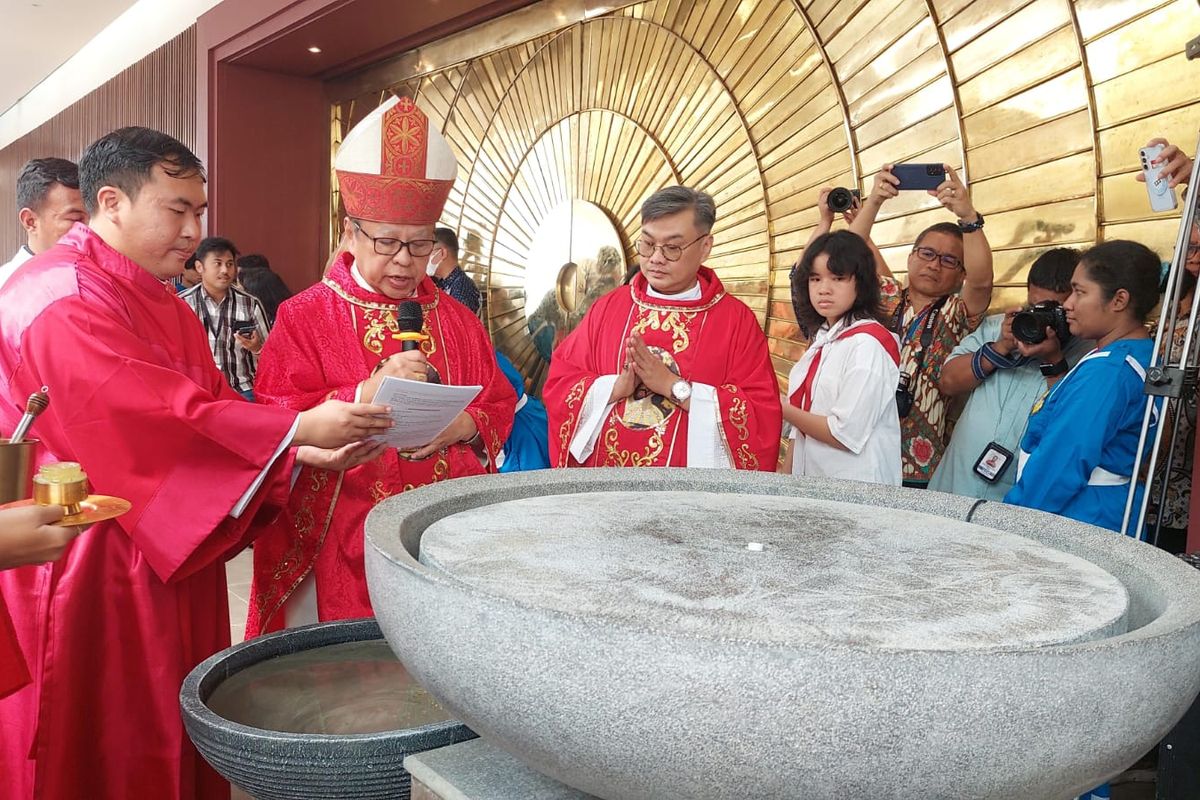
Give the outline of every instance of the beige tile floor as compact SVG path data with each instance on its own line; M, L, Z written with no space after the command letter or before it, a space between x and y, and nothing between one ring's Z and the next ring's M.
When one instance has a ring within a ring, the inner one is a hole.
M227 575L231 638L232 643L236 644L244 640L248 601L252 576L252 550L247 549L226 564Z
M231 642L236 645L245 639L245 626L252 573L252 550L247 549L228 562L226 566L231 637ZM250 796L236 787L232 787L231 800L251 800Z

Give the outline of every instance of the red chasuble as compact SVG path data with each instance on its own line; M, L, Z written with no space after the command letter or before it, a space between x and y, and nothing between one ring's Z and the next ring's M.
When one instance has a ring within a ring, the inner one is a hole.
M364 521L371 508L386 497L429 483L487 472L470 445L456 444L422 461L407 460L391 448L377 459L342 473L304 466L296 480L286 510L254 544L254 574L247 626L247 637L284 627L284 603L310 572L315 575L319 620L324 621L373 615L364 572ZM397 301L361 288L351 276L352 255L343 253L323 281L284 303L260 358L255 389L257 401L297 410L309 409L328 398L350 401L381 359L402 350L395 338ZM445 385L481 385L483 389L466 411L475 421L492 465L512 426L516 398L512 388L499 370L489 338L476 316L424 278L414 299L422 304L426 337L422 349Z
M31 431L41 442L39 461L80 461L95 493L128 498L133 509L122 518L94 525L55 563L0 572L0 587L29 666L33 683L0 701L0 769L6 798L227 798L228 786L199 758L183 729L178 702L179 687L192 666L230 644L224 561L246 546L249 523L277 514L285 496L292 460L280 455L239 520L227 516L262 472L294 426L295 412L248 404L231 390L215 366L207 338L195 315L164 284L112 249L86 226L76 224L57 246L27 263L0 293L0 427L10 431L30 393L48 385L51 402Z
M727 293L715 272L702 266L698 274L702 294L698 300L672 301L648 296L646 278L638 273L631 284L607 293L590 308L582 322L554 352L542 396L548 411L551 463L559 467L580 465L568 450L580 423L585 396L597 376L619 374L625 361L625 340L635 332L684 380L715 386L721 419L720 434L731 464L738 469L775 471L782 425L779 392L765 336L751 309ZM616 403L605 420L594 449L582 466L687 466L688 414L666 398L639 387L632 397Z

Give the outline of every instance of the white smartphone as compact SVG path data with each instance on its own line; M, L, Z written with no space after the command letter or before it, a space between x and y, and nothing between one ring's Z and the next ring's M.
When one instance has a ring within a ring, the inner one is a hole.
M1153 162L1161 153L1164 148L1163 144L1140 148L1140 157L1151 208L1155 212L1173 211L1177 206L1177 201L1174 191L1169 187L1167 179L1159 177L1162 166L1155 166Z

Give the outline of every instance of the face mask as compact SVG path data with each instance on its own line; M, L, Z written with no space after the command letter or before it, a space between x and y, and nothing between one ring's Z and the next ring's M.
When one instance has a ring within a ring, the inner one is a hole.
M429 260L427 263L426 271L428 276L434 276L440 263L440 258L435 261L435 256L431 255Z

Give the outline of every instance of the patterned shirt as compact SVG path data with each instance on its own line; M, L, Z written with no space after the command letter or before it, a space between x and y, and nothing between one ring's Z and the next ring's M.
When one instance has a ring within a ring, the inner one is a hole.
M477 315L481 305L481 295L474 281L457 264L452 271L444 278L433 277L434 283L442 290L461 303Z
M913 397L912 408L908 416L901 420L901 451L904 481L927 485L947 446L946 419L949 398L942 394L938 386L943 366L954 349L964 337L978 326L986 314L986 309L973 317L959 295L949 295L933 318L929 350L921 357L921 337L933 308L916 309L912 306L907 294L893 278L880 276L885 323L893 321L902 302L904 306L899 319L899 334L901 341L901 372L910 376L909 389Z
M248 392L253 390L258 357L247 349L237 344L234 330L239 323L254 322L260 338L265 342L270 328L263 306L255 297L230 285L226 298L218 304L204 289L203 284L198 284L177 295L196 313L206 331L215 362L232 388L239 392Z

